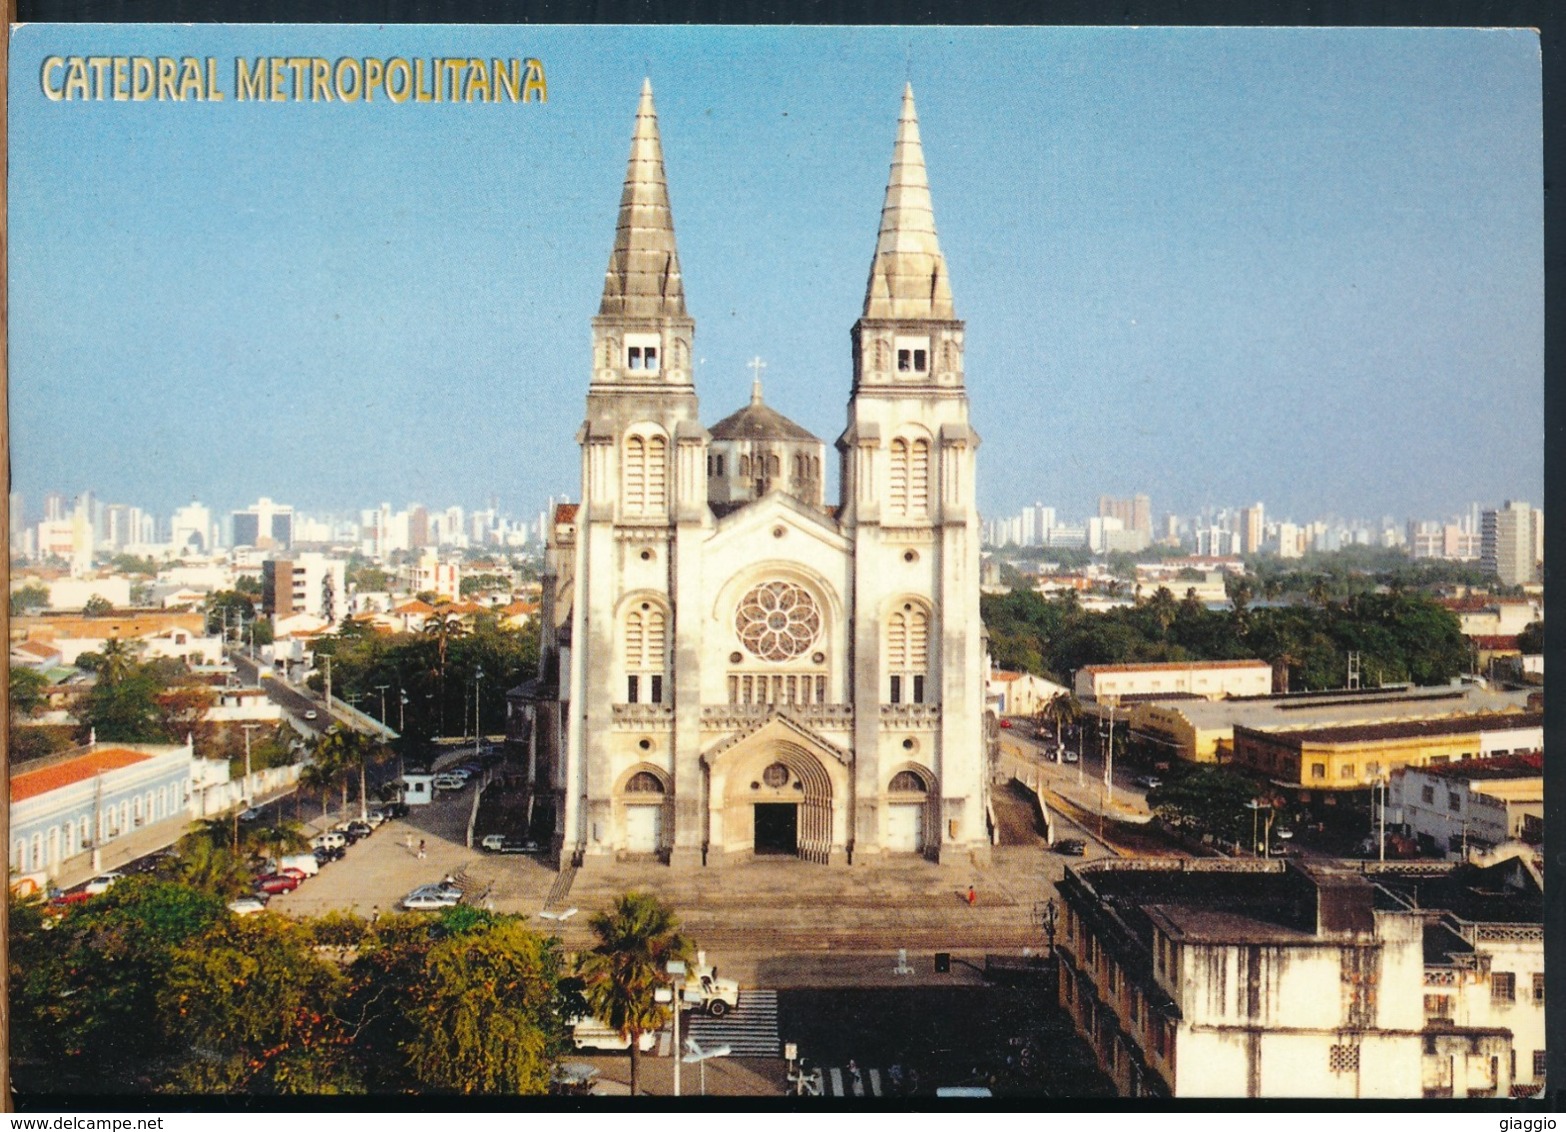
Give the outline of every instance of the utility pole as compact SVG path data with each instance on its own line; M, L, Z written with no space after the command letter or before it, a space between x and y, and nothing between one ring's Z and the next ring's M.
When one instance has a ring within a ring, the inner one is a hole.
M1106 749L1106 759L1104 775L1106 802L1105 809L1109 809L1113 804L1113 781L1114 727L1115 705L1111 703Z
M476 667L475 676L474 709L475 714L474 749L475 756L479 756L480 750L480 691L483 674L481 665Z
M381 722L384 729L386 722L386 710L385 693L390 685L384 684L375 686L380 695L381 711Z
M251 763L251 731L260 727L259 723L245 723L241 725L244 732L245 750L245 761L246 781L245 788L247 795L250 791L252 770Z

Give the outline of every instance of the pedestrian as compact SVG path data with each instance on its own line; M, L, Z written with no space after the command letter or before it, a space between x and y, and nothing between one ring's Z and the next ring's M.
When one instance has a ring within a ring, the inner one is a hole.
M418 858L422 860L426 858L426 843L424 839L420 839L418 847Z
M966 900L969 906L972 906L976 904L976 892L974 886L970 884L966 894Z
M378 905L372 905L372 911L370 917L370 922L372 926L379 922L380 912Z

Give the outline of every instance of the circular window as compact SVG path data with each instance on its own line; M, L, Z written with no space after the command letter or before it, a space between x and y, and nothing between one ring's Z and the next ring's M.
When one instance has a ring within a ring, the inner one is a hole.
M647 751L652 749L652 741L648 738L643 738L637 743L640 750Z
M729 659L731 664L739 664L743 659L741 652L735 651L730 654Z
M779 526L772 529L772 536L779 539L783 538L786 532L785 527Z
M902 742L903 750L912 751L916 750L918 745L916 739L909 737L911 738L905 738Z
M812 663L819 665L824 664L826 659L824 652L819 651L812 654Z
M904 553L903 558L906 563L913 563L917 561L919 557L918 553L913 550L909 550Z
M758 586L742 598L736 614L736 631L742 644L753 654L765 660L785 661L803 654L815 640L820 631L821 617L814 601L800 586L775 580Z
M654 552L649 549L644 549L640 555L641 560L646 561L651 561L654 556Z
M767 786L774 789L780 788L787 784L789 777L788 767L781 763L773 763L764 770L762 778Z

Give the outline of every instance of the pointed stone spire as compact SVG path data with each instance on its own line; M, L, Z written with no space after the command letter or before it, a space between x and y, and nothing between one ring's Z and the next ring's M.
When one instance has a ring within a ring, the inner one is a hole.
M939 247L911 83L905 89L876 250L869 277L863 317L877 319L928 318L955 319L945 260Z
M620 206L614 245L605 280L599 315L636 317L687 316L650 79L644 80Z

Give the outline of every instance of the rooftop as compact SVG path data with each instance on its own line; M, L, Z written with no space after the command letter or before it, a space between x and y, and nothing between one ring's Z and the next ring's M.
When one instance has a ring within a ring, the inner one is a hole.
M1093 674L1104 674L1138 672L1179 672L1218 669L1257 669L1271 672L1271 665L1264 660L1249 659L1245 660L1228 660L1150 663L1133 663L1084 666L1081 671Z
M1543 712L1512 712L1457 715L1434 719L1421 719L1289 729L1276 729L1264 732L1272 743L1297 748L1307 743L1322 744L1359 742L1475 733L1486 730L1506 730L1541 727L1543 723ZM1256 733L1258 729L1236 726L1236 734L1242 731Z
M1453 763L1437 764L1417 768L1417 772L1445 779L1472 781L1522 779L1542 776L1543 752L1535 752L1527 754L1465 760Z
M12 804L20 802L72 784L88 780L101 773L124 768L151 759L150 754L126 748L109 747L12 775L10 779Z
M1174 701L1172 697L1153 697L1157 700L1171 700L1165 710L1180 714L1197 730L1222 730L1243 726L1264 731L1303 727L1325 727L1385 723L1399 720L1432 719L1489 713L1520 712L1527 710L1527 692L1495 691L1475 686L1453 687L1440 686L1392 692L1341 693L1326 697L1313 694L1248 698L1217 701L1196 700Z

